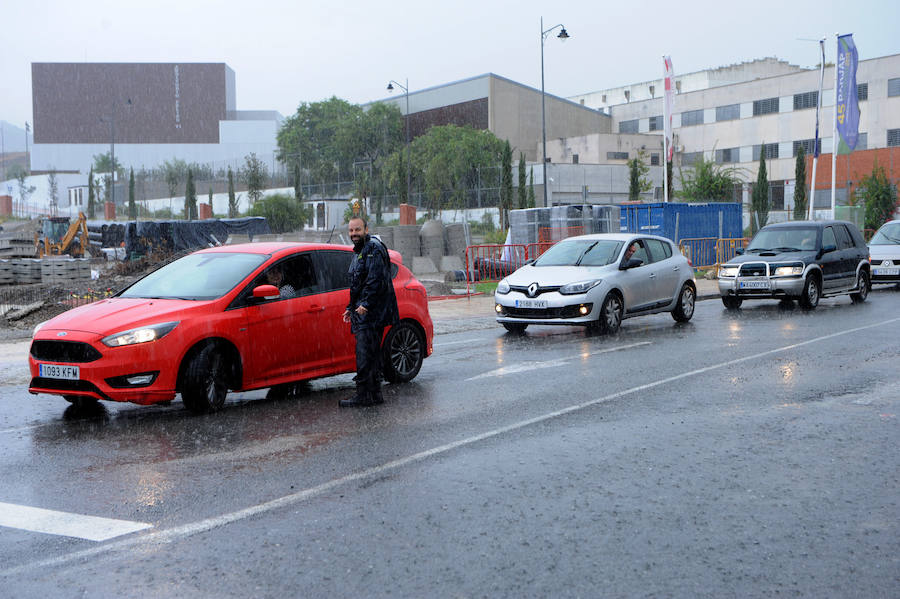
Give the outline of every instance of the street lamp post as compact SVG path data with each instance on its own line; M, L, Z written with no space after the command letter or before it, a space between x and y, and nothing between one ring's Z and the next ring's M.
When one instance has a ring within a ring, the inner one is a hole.
M406 159L406 176L407 202L410 202L410 155L409 122L410 117L409 108L409 94L408 79L407 77L405 86L394 80L388 81L387 90L391 93L394 89L392 84L396 84L399 87L404 90L406 98L406 112L405 116L406 124Z
M111 170L110 175L110 200L115 208L115 177L116 173L115 150L115 103L111 107L109 120L110 128L110 166ZM132 105L132 101L129 97L126 101L126 105ZM104 120L102 117L101 122Z
M543 163L542 167L543 181L543 206L547 207L547 186L548 182L547 169L546 140L545 94L544 71L544 42L551 32L558 28L562 29L557 36L558 39L564 41L570 37L562 24L558 24L546 30L543 29L543 18L541 17L540 25L541 29L541 97L542 119L542 143Z

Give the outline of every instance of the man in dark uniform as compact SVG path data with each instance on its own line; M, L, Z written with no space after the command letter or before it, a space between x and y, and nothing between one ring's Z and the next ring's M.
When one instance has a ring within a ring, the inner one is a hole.
M339 401L341 407L361 407L384 403L381 388L382 373L381 344L384 328L399 321L399 313L391 275L391 265L387 247L379 240L371 237L368 232L367 222L362 217L353 217L348 224L350 238L354 245L355 256L349 269L350 301L342 320L351 324L351 332L356 336L356 392L352 398Z

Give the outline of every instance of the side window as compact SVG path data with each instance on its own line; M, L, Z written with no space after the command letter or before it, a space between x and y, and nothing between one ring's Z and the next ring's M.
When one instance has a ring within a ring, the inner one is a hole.
M646 240L651 256L653 262L658 262L671 257L672 253L671 247L668 243L658 240L648 239L650 240Z
M637 240L638 245L637 249L632 256L632 259L640 259L644 265L650 264L652 262L651 258L647 249L647 240Z
M351 251L345 250L323 250L315 252L319 268L319 279L320 290L324 292L350 288L348 274L351 262L355 258L355 254Z
M302 296L317 293L321 290L317 279L316 270L310 253L303 254L289 258L281 263L284 276L284 282L292 287L296 296Z
M837 245L838 249L850 249L853 245L850 236L844 225L834 225L835 234L837 241Z
M828 226L823 230L822 246L823 248L829 245L837 247L835 235L832 227Z

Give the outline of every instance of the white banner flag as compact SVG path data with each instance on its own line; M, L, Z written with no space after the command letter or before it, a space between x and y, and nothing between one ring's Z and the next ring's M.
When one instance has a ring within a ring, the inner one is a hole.
M666 159L672 161L673 151L672 116L674 108L674 94L673 71L672 62L669 56L664 56L665 70L665 76L664 85L665 89L664 104L664 133L667 144Z

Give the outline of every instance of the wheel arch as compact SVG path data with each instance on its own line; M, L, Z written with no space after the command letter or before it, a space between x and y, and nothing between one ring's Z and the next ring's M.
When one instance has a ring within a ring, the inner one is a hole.
M180 362L176 382L176 392L181 392L183 388L187 368L193 358L200 352L207 347L212 345L223 351L228 358L231 369L228 383L228 387L236 390L241 388L242 384L242 362L240 353L236 346L228 340L220 337L211 337L200 340L190 347L185 353Z

